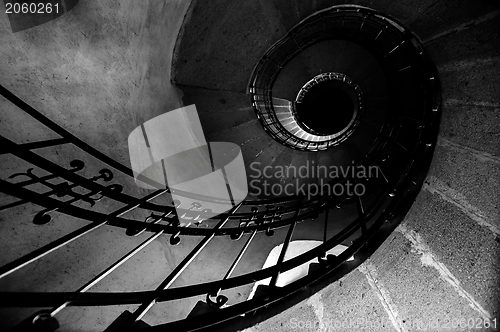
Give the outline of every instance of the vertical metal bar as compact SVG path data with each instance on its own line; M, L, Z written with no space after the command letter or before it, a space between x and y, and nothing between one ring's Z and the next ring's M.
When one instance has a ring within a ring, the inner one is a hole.
M324 244L327 240L327 233L328 219L329 207L327 207L325 211L324 227L323 242ZM326 257L326 250L323 254L323 257L327 258Z
M360 219L360 223L362 232L362 236L364 236L367 234L366 221L364 217L365 212L362 201L360 196L356 195L356 203L358 211L358 215Z
M376 41L384 30L387 29L387 26L384 26L379 32L375 38L374 41Z
M389 182L386 176L382 170L381 167L377 165L377 167L380 171L386 183L387 183Z
M234 271L236 267L245 253L256 234L258 230L253 230L250 236L245 243L245 244L234 261L233 262L229 269L226 273L222 280L223 281L224 281L231 276L231 275ZM218 296L221 290L221 288L219 288L215 294L208 294L211 296Z
M280 253L280 255L276 264L278 267L283 263L289 244L291 241L296 223L297 223L297 218L299 213L302 206L301 205L304 198L303 196L299 201L297 210L295 212L292 223L290 224L289 229L285 238L282 249ZM276 287L277 280L280 274L279 270L273 276L271 280L269 285L272 287Z
M231 276L232 272L234 272L234 270L244 254L249 246L253 239L256 234L257 230L253 230L249 238L247 240L245 244L239 253L237 257L233 263L230 268L227 272L223 279L224 280Z
M390 136L383 133L379 134L382 136L383 136L389 141L395 144L407 152L408 152L408 149L404 146L398 142L397 143L396 139Z
M366 223L364 216L365 213L361 198L361 197L357 195L354 192L355 197L358 214L360 220L360 224L362 232L362 236L364 237L365 236L367 232ZM347 154L351 160L353 160L347 148L344 148L344 150ZM354 187L356 184L356 177L355 176L353 177Z
M364 25L366 18L367 17L363 16L363 19L360 27L357 33L359 35Z
M180 275L214 237L214 232L210 233L212 234L206 236L184 259L180 264L175 267L175 268L160 285L156 288L154 297L148 302L143 303L132 315L132 324L134 324L142 318L147 312L156 302L160 292L170 287ZM214 230L220 229L228 222L230 217L228 215L225 219L221 220L214 228ZM232 208L229 214L233 214L238 210L242 203L240 203Z

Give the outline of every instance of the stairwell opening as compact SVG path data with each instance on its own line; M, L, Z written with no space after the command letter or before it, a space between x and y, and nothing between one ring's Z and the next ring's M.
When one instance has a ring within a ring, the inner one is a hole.
M349 95L342 90L334 88L325 87L326 83L313 87L304 99L303 106L297 110L297 115L304 125L319 133L324 135L337 133L346 127L353 117L354 113L353 103Z
M306 131L322 136L340 134L350 129L357 117L359 107L356 93L352 87L344 82L339 80L322 80L313 85L309 82L302 88L297 97L296 102L296 110L295 114L298 124L304 127ZM325 73L319 76L326 77Z

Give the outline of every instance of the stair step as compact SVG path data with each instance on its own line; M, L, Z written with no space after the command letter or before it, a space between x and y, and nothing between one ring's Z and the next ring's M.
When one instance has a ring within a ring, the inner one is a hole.
M295 100L298 93L304 84L312 78L306 63L304 62L304 58L299 53L299 55L290 60L284 67L277 76L272 88L272 93L273 97L284 99L292 101Z

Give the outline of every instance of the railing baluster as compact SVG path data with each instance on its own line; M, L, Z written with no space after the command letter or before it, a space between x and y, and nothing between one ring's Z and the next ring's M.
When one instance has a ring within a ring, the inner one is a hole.
M268 211L275 211L272 215L271 213L270 219L265 219L264 218L263 223L267 223L269 225L266 229L265 234L270 237L274 236L274 231L275 230L271 229L271 225L275 222L280 221L283 213L279 212L284 208L281 206L277 206L275 210L273 209L275 208L271 206L267 208Z
M360 196L356 195L356 204L358 212L358 216L360 217L360 224L362 232L362 236L365 237L367 233L366 223L365 216L365 210Z
M324 227L323 242L324 244L327 240L327 237L328 221L329 207L328 205L325 211ZM323 254L322 252L322 258L326 258L326 250Z
M362 198L355 193L354 192L355 198L355 200L358 212L359 219L362 232L362 237L365 237L367 231L366 226L365 213L363 205L361 199ZM353 160L349 151L345 146L344 150L350 159ZM355 175L352 179L354 186L356 186L357 181ZM357 148L351 144L351 147L355 148Z
M383 171L379 165L377 165L378 170L380 171L386 183L389 183L388 179Z
M229 278L236 268L238 264L248 248L250 244L254 238L258 230L254 229L247 240L235 259L230 267L221 281L222 282ZM227 303L228 299L226 296L220 295L222 289L218 288L217 292L207 294L206 300L207 302L220 308L226 303ZM259 210L255 210L252 219L253 220L253 218L258 211ZM215 302L209 297L216 297ZM251 222L251 220L247 225Z
M329 266L330 265L337 260L337 256L332 254L328 254L327 251L323 251L319 256L318 254L318 261L321 265L325 266ZM323 244L327 243L328 239L327 238L328 214L329 215L330 204L328 203L327 202L327 207L325 211L324 228L323 240ZM340 208L342 207L338 204L342 204L339 202L335 204L335 208Z
M251 211L253 214L250 218L249 220L242 220L239 224L239 228L245 229L243 228L247 227L250 223L255 223L258 217L257 216L258 211L259 211L257 207L253 207L252 206ZM244 232L244 230L240 230L242 231L239 231L230 235L230 238L233 240L239 240L243 234Z
M133 314L131 319L133 320L132 325L143 317L156 302L158 298L159 294L158 293L170 287L180 275L215 236L213 232L206 236L184 259L181 263L174 268L174 269L160 285L156 289L154 293L155 295L151 300L142 304ZM234 214L238 209L242 203L240 203L232 208L230 212L227 217L219 222L214 228L214 230L222 228L230 219L229 214Z
M303 197L299 199L298 206L296 210L293 218L294 220L290 223L288 231L284 241L282 249L280 253L280 255L276 264L278 267L283 263L289 244L291 241L299 213L302 206L301 207L302 202L305 198ZM280 273L278 270L272 277L269 285L272 287L275 287Z

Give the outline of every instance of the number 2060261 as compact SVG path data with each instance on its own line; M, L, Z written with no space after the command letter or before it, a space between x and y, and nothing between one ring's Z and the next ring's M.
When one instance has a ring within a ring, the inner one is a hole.
M53 3L6 3L6 14L44 14L59 13L59 4L57 3L51 4Z

